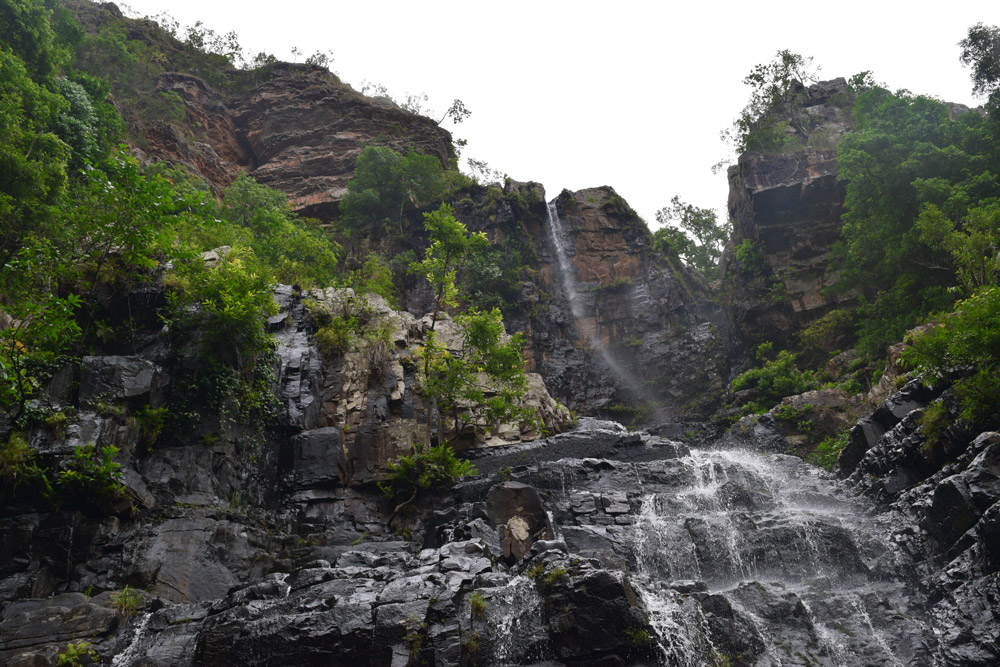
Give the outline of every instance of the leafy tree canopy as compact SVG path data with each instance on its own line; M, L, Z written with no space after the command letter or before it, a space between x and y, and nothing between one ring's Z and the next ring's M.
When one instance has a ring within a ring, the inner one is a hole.
M681 201L678 195L671 200L671 206L660 209L656 215L657 222L663 226L654 233L654 247L659 251L677 255L685 261L707 275L715 270L732 229L731 223L719 224L714 210L702 208ZM680 229L673 225L679 225Z
M354 177L348 184L348 192L341 200L340 209L345 223L353 233L380 235L391 230L401 233L403 216L407 208L418 208L440 201L444 192L442 177L443 168L436 157L412 151L404 156L389 148L368 145L357 158Z
M1000 28L979 23L969 29L967 37L958 43L963 48L960 57L962 64L972 68L973 93L988 97L991 106L1000 108Z
M735 151L741 153L752 150L765 151L782 146L787 127L805 140L805 132L801 122L801 99L803 92L803 84L815 81L818 68L813 67L811 57L804 57L786 49L778 51L772 62L756 65L744 79L743 83L751 88L750 99L730 129L722 132L723 139L731 142Z
M966 235L978 224L968 217L973 209L992 209L1000 196L1000 123L975 112L952 116L946 106L938 101L902 91L894 94L879 86L860 92L854 110L858 128L844 139L839 148L838 166L847 183L841 242L836 249L843 270L841 288L856 290L862 298L860 339L863 349L876 355L925 315L948 306L956 296L948 290L963 281L976 280L970 275L956 276L956 264L942 261L941 249L947 246L958 252L958 247L945 239L955 229ZM943 256L955 262L966 262L950 250ZM947 230L941 215L951 222L951 230Z

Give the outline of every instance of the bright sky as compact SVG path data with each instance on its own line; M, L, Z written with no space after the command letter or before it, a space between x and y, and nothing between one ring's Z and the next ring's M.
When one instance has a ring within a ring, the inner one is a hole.
M333 52L332 70L359 90L363 80L383 84L398 101L410 94L426 93L439 118L454 98L461 98L473 114L465 123L447 128L469 142L463 156L478 158L515 179L543 182L550 200L562 190L610 184L654 227L655 213L676 195L697 206L725 211L728 186L723 172L713 177L710 166L728 155L718 133L730 124L749 98L741 80L755 64L770 61L780 48L813 57L822 78L848 77L867 68L886 85L976 107L967 70L960 65L958 42L974 23L1000 24L1000 4L993 0L953 0L945 5L920 1L844 0L835 3L722 1L704 2L506 0L493 3L463 1L285 0L274 2L215 0L129 0L133 12L151 16L167 10L184 26L199 20L218 32L237 31L245 47L295 61L290 49L297 47L304 57L317 51Z

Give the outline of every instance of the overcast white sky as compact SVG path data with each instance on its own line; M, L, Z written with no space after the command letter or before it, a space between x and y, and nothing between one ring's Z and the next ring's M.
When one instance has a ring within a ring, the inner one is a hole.
M291 49L298 46L304 56L319 51L333 51L332 70L357 89L363 80L383 84L398 101L410 93L427 93L430 107L443 110L457 97L473 112L465 123L448 129L470 143L463 155L481 159L513 178L543 182L550 200L561 190L610 184L653 226L656 212L675 195L695 205L724 211L727 192L725 175L712 176L710 167L728 153L718 136L745 104L749 93L741 81L754 64L769 61L780 48L814 57L822 78L846 77L868 68L887 85L974 106L968 72L958 61L958 42L973 23L1000 24L1000 2L990 0L938 2L869 0L829 2L672 2L508 0L503 2L331 0L327 1L129 0L132 11L152 16L166 10L184 25L200 21L219 32L237 31L244 46L292 61Z

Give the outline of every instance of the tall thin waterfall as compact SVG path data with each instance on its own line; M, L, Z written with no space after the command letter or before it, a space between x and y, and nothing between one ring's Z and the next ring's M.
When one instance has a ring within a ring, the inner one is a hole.
M550 232L552 236L562 279L574 320L578 322L583 318L582 306L574 275L574 271L567 254L565 244L564 235L555 200L548 204L548 220Z
M569 258L566 247L566 239L555 201L551 201L547 206L549 227L556 253L557 261L573 319L578 331L587 334L590 347L597 352L607 369L611 371L619 387L627 388L641 401L651 407L658 407L657 402L641 384L637 384L635 374L629 372L611 352L600 338L595 317L594 325L590 327L582 326L582 320L587 316L577 283L574 267Z

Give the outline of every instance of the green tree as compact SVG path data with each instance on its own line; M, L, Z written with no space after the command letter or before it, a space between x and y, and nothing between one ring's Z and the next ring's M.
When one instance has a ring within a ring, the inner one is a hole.
M519 333L506 337L500 310L494 309L490 311L473 310L455 318L461 333L461 348L451 352L437 344L432 332L422 353L424 357L424 373L421 378L421 385L428 396L435 400L439 411L451 417L453 432L457 438L469 427L476 436L483 431L492 431L503 423L528 421L534 417L534 411L522 405L528 383L523 360L523 336Z
M0 267L17 251L26 237L44 227L51 216L52 206L59 201L67 182L67 165L71 149L52 131L61 112L68 106L60 96L33 81L20 58L6 50L0 50Z
M723 132L723 138L731 142L736 152L780 150L784 146L788 128L803 142L807 139L801 102L804 92L803 84L815 81L817 69L812 68L812 57L804 57L787 50L779 50L772 62L756 65L744 79L743 83L751 88L751 98L735 121L732 128Z
M941 261L942 254L929 229L923 232L916 221L929 204L953 221L965 220L971 208L991 208L1000 196L1000 133L994 120L973 112L952 117L946 105L929 98L874 87L859 93L854 110L857 129L845 138L838 149L838 167L847 184L840 245L834 250L843 273L838 289L852 289L861 297L859 339L864 351L877 356L922 317L948 307L955 298L948 290L958 284L954 266ZM929 212L925 228L936 214Z
M56 36L49 22L53 12L44 3L37 0L0 0L0 48L8 49L23 62L31 78L42 84L48 84L52 82L60 67L68 58L68 53L56 43Z
M973 93L987 97L991 106L1000 108L1000 28L978 23L969 29L967 37L958 43L963 48L960 57L962 64L972 68Z
M224 193L220 212L228 222L245 228L251 232L249 238L256 255L272 268L279 280L305 287L316 285L325 286L332 283L338 263L337 254L339 247L314 221L301 218L292 211L285 194L260 184L249 176L240 175Z
M357 158L354 176L348 184L348 192L341 201L340 210L347 226L356 234L370 234L377 237L391 230L401 233L403 216L408 206L417 209L440 200L443 195L442 166L436 157L412 151L405 157L389 148L368 145Z
M976 289L994 284L1000 271L997 258L1000 247L1000 204L987 208L973 208L959 221L953 222L935 204L926 204L916 222L921 242L933 248L943 250L951 261L944 267L954 271L959 283L967 295L971 295Z
M707 275L715 270L732 229L731 223L719 224L714 210L701 208L682 202L678 195L671 200L671 206L660 209L656 215L657 222L663 226L654 233L654 247L661 252L669 252L677 255L685 261ZM675 222L681 229L673 226Z
M168 298L170 306L169 324L175 329L187 331L197 329L204 334L203 353L208 357L218 359L240 370L244 377L249 377L257 361L269 349L269 340L263 326L265 319L277 311L272 292L273 279L266 267L261 264L252 249L236 247L229 250L216 266L207 268L199 256L177 265ZM198 306L197 314L190 311L193 304Z
M1000 287L990 286L978 290L968 299L957 304L953 313L940 317L935 325L915 337L910 348L904 351L903 360L908 366L925 375L932 381L959 375L953 386L959 404L960 412L959 417L967 427L978 429L994 429L1000 426Z
M458 294L456 283L457 270L464 257L471 251L480 252L489 247L489 241L483 232L470 234L465 225L456 219L449 204L443 203L437 210L424 215L425 227L430 243L425 252L424 259L411 266L411 272L424 276L431 285L434 296L434 305L431 328L433 330L442 308L456 306Z

